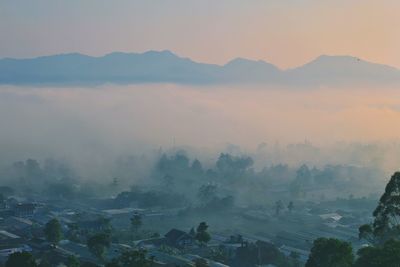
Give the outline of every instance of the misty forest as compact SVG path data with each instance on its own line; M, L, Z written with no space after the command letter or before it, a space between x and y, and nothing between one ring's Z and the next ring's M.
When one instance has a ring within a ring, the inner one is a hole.
M378 1L242 1L224 0L106 1L102 0L25 1L0 1L0 267L400 267L400 89L399 17L400 3L388 0Z

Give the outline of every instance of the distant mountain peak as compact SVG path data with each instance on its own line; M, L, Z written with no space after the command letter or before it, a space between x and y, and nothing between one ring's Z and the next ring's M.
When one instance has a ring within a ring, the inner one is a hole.
M358 57L346 55L321 55L319 56L313 60L299 67L293 69L303 68L302 67L314 65L327 66L331 65L332 66L339 66L337 67L344 66L351 66L355 67L360 66L368 66L372 67L372 66L385 68L393 70L397 70L396 68L391 66L368 61Z
M375 63L371 63L353 56L342 56L322 55L302 66L287 70L280 70L272 64L261 60L254 60L243 58L236 58L223 65L207 64L195 62L188 58L181 57L168 50L157 51L151 50L143 53L115 52L98 57L93 57L77 53L71 53L27 59L0 59L0 84L27 84L50 83L54 84L73 83L158 83L165 82L190 84L231 83L261 83L266 84L270 83L294 86L311 85L341 85L359 83L400 83L400 71L392 67Z
M262 60L252 60L244 58L239 57L232 60L223 66L223 68L228 69L235 69L239 71L241 70L245 70L261 72L263 71L266 72L275 72L280 70L274 65L270 63L266 62Z
M273 65L262 60L253 60L245 58L240 57L236 57L238 58L233 59L227 63L226 62L225 66L228 65L245 64L260 64Z

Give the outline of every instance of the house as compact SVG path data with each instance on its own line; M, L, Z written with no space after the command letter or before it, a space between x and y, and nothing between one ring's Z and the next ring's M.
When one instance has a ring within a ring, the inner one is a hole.
M102 213L104 213L104 215L109 217L128 216L133 216L131 215L137 213L141 214L145 212L145 209L131 208L122 208L120 209L112 209L102 210Z
M0 217L2 218L6 218L12 216L13 216L13 211L9 209L0 209Z
M159 247L166 244L166 238L161 237L159 238L153 238L136 241L134 242L136 247L149 250L150 249L154 248Z
M15 234L4 230L0 230L0 248L2 248L4 246L12 246L21 244L23 241L23 239L19 236Z
M80 230L88 231L89 232L93 231L96 232L108 230L110 227L110 221L109 219L103 218L99 217L101 218L93 219L89 220L79 221L76 223L78 226Z
M229 260L231 260L235 258L236 257L236 253L238 249L239 248L243 247L243 244L241 243L223 243L225 244L221 244L219 247L224 253Z
M228 267L230 266L212 260L201 257L197 255L189 254L185 254L181 256L195 263L197 259L198 260L203 260L209 265L207 266L214 267Z
M13 212L14 216L21 217L32 217L34 213L36 208L36 204L32 203L19 203L13 207Z
M26 244L24 239L17 235L13 233L4 230L0 230L0 265L6 261L9 255L10 255L16 252L21 252L26 251L30 252L32 251L31 247Z
M194 245L195 241L194 237L183 231L176 229L172 229L165 235L166 241L167 244L174 247L179 248L183 248Z
M17 217L12 216L5 219L1 222L0 226L4 229L8 231L24 237L29 236L32 234L32 230L33 222L28 219Z
M66 240L62 240L58 245L59 250L66 254L73 255L77 257L79 257L80 260L90 262L96 262L97 260L88 249L87 245L78 243L72 241Z
M148 256L154 258L158 266L164 266L173 267L177 266L186 267L194 267L194 263L192 261L185 258L180 255L177 255L169 254L154 250L148 252Z
M319 215L320 218L325 221L332 222L338 222L343 216L339 215L341 214L335 213L326 213L328 214L323 214Z
M43 238L31 238L27 243L32 249L34 252L47 251L53 249L53 246L48 241Z

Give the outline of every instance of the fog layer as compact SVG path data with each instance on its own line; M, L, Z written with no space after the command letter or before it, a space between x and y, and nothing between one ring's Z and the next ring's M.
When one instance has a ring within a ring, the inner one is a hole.
M394 88L314 88L299 90L280 88L240 87L193 87L163 84L118 86L112 85L88 88L35 88L0 86L0 143L2 159L8 161L26 158L66 157L90 164L94 162L124 154L138 154L160 148L165 150L177 147L191 147L198 152L218 153L225 149L227 144L236 144L244 153L255 153L267 148L285 147L291 143L299 143L312 147L310 143L325 149L323 153L319 149L317 154L298 152L296 156L277 159L278 155L272 152L270 157L265 158L266 162L273 160L299 164L303 160L325 163L349 160L344 163L359 163L364 157L362 152L355 155L353 142L368 150L367 163L386 162L384 167L391 171L396 167L400 149L395 143L400 135L400 92ZM357 156L358 162L351 162Z

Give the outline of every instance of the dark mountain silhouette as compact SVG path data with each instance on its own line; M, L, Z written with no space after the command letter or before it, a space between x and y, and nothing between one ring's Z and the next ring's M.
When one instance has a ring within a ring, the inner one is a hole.
M380 84L396 83L400 82L400 72L398 69L385 65L368 62L355 57L347 56L329 56L323 55L300 67L292 69L286 71L286 81L294 84L298 83L304 85L312 84L339 85L343 85L355 83L362 83L369 84L373 83Z
M362 84L383 84L400 83L400 70L384 65L367 62L354 57L344 56L321 56L311 62L299 67L287 70L280 70L270 63L239 58L233 60L223 66L195 62L190 59L180 57L169 51L150 51L141 54L135 53L113 53L100 57L93 57L75 53L41 57L29 59L17 59L5 58L0 60L0 84L92 84L115 83L121 84L126 83L165 83L198 84L218 84L253 83L304 86L309 85L339 85Z

